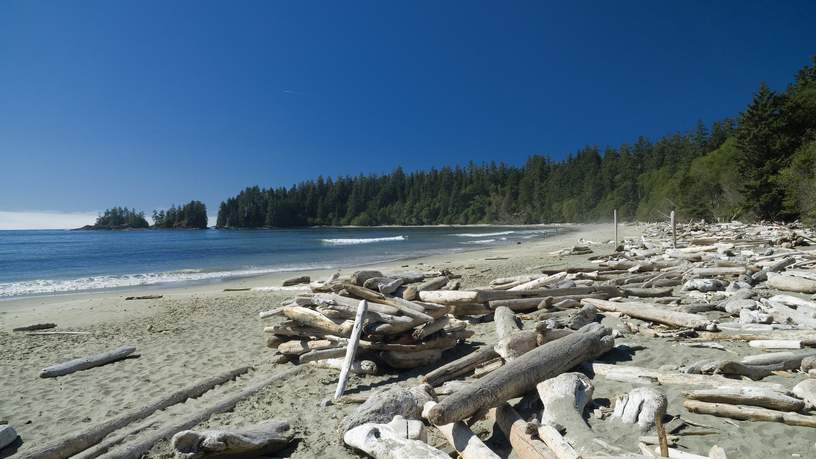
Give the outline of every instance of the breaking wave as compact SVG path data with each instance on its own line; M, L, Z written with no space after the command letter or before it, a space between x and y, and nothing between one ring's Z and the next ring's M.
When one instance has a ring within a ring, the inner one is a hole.
M206 272L199 270L182 270L170 272L163 272L117 275L110 275L92 276L69 280L35 280L6 283L0 283L0 298L30 295L39 295L57 293L64 293L117 288L142 286L180 282L186 282L254 276L279 272L300 271L311 269L327 269L331 266L302 266L298 267L272 268L260 268L229 271L214 271Z
M400 236L375 238L350 238L328 239L321 239L321 242L328 245L354 245L376 243L383 242L404 241L405 237L402 235L398 235Z

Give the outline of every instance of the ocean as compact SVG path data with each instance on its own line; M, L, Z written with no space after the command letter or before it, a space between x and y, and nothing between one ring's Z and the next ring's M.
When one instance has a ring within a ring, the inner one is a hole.
M489 246L497 246L546 237L557 232L557 228L533 227L480 226L471 227L304 228L296 229L228 230L158 230L102 231L36 230L0 231L0 300L22 296L43 295L144 286L179 285L186 283L216 282L220 280L279 272L352 267L369 263L389 261L445 252L456 252Z

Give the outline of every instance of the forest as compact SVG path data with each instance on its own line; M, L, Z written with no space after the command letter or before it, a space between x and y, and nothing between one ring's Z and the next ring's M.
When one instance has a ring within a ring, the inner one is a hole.
M199 229L207 229L208 220L206 206L203 202L194 200L182 206L172 206L168 209L164 210L153 210L153 228L160 228L171 229L176 228Z
M144 212L137 211L134 209L129 209L125 207L113 207L106 210L96 218L94 225L87 225L81 229L133 229L148 228L149 224L145 218Z
M705 219L709 221L728 221L735 219L790 220L816 221L816 57L811 64L802 68L783 92L777 92L762 83L748 106L732 119L724 119L707 126L701 122L693 129L652 140L642 137L616 148L588 146L558 162L541 155L531 156L521 167L501 163L475 164L407 173L398 167L391 174L315 179L289 187L270 188L250 187L220 204L217 227L282 227L324 225L400 225L588 222L609 220L614 208L622 219L649 221L664 219L672 209L680 219Z

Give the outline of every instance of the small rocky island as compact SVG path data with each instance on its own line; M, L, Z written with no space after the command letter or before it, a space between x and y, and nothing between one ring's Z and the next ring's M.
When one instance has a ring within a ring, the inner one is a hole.
M119 230L142 229L206 229L208 221L206 206L203 202L194 200L182 206L172 206L168 209L162 210L154 210L152 215L153 219L153 226L148 222L143 211L138 211L132 208L120 207L113 207L104 211L96 220L95 224L83 226L78 230Z

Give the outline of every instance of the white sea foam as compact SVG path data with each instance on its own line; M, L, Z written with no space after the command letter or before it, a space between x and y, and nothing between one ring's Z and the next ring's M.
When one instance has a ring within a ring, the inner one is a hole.
M400 236L375 238L349 238L327 239L321 239L321 242L328 245L354 245L374 243L398 241L404 241L405 237L402 235L398 235Z
M7 283L0 283L0 298L17 296L75 292L83 291L152 285L182 282L189 282L261 275L278 272L299 271L311 269L329 269L333 266L302 266L300 267L266 268L258 268L230 271L218 271L182 270L178 271L119 275L107 275L87 277L69 280L36 280Z
M497 239L483 239L485 240L481 240L465 241L459 243L464 244L474 245L489 244L497 241L495 240Z
M462 237L488 237L508 235L516 233L516 231L502 231L504 232L484 233L463 233L453 234L453 236Z

